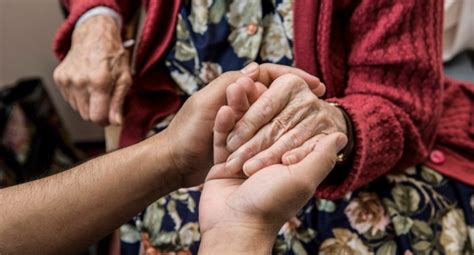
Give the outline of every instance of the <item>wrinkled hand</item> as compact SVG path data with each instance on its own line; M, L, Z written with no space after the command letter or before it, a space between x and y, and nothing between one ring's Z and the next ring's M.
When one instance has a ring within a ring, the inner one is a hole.
M258 236L271 237L270 243L275 237L280 227L288 220L293 217L300 208L310 199L320 182L324 179L335 164L337 154L345 145L348 139L341 133L334 133L321 138L317 147L298 163L289 165L275 164L262 169L247 179L239 174L229 175L225 168L225 164L216 157L216 165L211 169L204 185L202 194L200 199L199 218L200 227L203 238L204 247L212 249L212 247L206 247L207 240L217 238L221 242L225 240L226 249L232 249L232 240L238 240L240 246L256 244L251 240L259 240L261 246L267 239ZM238 113L229 106L224 106L219 111L216 118L215 126L214 145L215 151L224 150L226 136L220 135L230 131L238 117ZM225 159L225 155L221 152L218 156ZM285 204L285 210L280 208ZM242 244L246 238L250 238Z
M318 98L303 79L294 74L285 74L274 81L266 92L256 101L236 124L228 136L227 143L227 149L233 153L227 158L226 169L233 174L243 170L248 177L264 167L283 162L286 166L300 161L316 147L325 135L335 132L347 133L344 118L340 110L336 107Z
M119 29L114 19L108 16L97 15L88 19L73 31L71 48L66 57L56 69L54 73L54 79L62 95L68 102L74 110L78 111L83 119L98 124L105 125L110 123L118 125L122 123L122 106L127 92L132 83L129 61L129 55L122 45Z
M209 170L213 165L213 152L212 147L214 122L219 108L227 103L227 97L226 92L229 88L230 100L238 100L243 95L248 95L249 100L256 100L262 91L263 84L270 84L275 78L287 73L294 73L304 79L313 90L324 93L325 88L316 77L310 75L300 70L290 67L269 64L263 65L251 64L245 69L245 74L256 82L248 85L240 86L232 85L244 74L236 71L224 73L202 89L189 98L176 115L168 128L163 131L168 140L166 148L169 150L170 156L174 163L175 167L182 177L182 187L194 186L202 183ZM239 107L240 102L236 102L236 107Z

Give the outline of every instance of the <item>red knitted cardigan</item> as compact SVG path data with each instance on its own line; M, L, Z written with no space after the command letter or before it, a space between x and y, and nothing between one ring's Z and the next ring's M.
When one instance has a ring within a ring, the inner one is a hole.
M294 0L294 46L296 66L318 76L327 86L327 100L339 103L346 111L353 121L355 137L354 157L349 170L331 172L336 182L325 182L318 188L316 195L324 198L335 199L368 183L381 175L421 163L425 163L435 170L474 186L474 88L471 84L450 80L444 77L442 71L441 48L443 5L441 0L375 0ZM138 143L157 120L179 109L179 100L172 90L175 85L163 65L163 56L172 39L180 1L156 0L143 0L147 15L137 54L137 74L126 101L125 122L121 140L121 146ZM63 0L70 13L54 39L54 50L61 60L69 51L74 23L88 9L98 6L107 6L122 14L126 20L136 7L138 1L128 0ZM436 148L437 160L429 161L429 155Z

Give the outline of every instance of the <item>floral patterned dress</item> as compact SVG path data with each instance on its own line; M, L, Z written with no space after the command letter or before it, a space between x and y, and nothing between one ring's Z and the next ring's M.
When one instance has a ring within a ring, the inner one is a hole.
M349 193L342 199L334 201L312 198L296 217L285 224L280 231L274 247L275 254L422 254L474 254L474 188L444 176L420 164L401 173L383 176L362 189ZM184 100L225 71L240 69L251 61L293 65L293 23L292 0L194 0L184 2L179 13L174 46L168 51L166 64ZM200 239L198 219L199 188L176 191L150 205L146 210L121 228L121 250L123 254L156 254L171 253L184 254L197 253ZM171 116L156 126L152 133L158 132L165 128L173 116Z

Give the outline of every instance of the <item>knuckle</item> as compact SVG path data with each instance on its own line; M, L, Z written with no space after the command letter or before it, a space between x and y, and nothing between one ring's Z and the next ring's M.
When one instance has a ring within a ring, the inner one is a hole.
M302 142L302 140L301 135L295 132L290 134L289 133L289 137L285 144L287 149L295 148L295 147L299 146Z
M101 70L103 71L99 71L91 73L90 76L91 83L96 87L100 89L101 88L108 87L112 82L112 75L110 72Z
M131 74L127 73L127 74L123 76L123 81L122 81L127 87L132 86L130 85L134 82L133 81Z
M247 134L253 132L251 131L256 129L256 128L255 124L250 120L246 119L243 119L237 123L235 127L236 133L236 137L240 137L243 138L247 137Z
M131 78L130 80L127 80L127 78L123 78L120 82L118 82L114 93L117 93L126 94L126 93L129 89L131 86L132 82Z
M78 89L81 89L85 87L88 82L88 81L87 77L83 76L75 76L77 77L73 77L71 81L73 86Z
M294 155L302 159L303 158L309 154L313 151L313 146L314 142L310 141L307 141L301 145L298 149L296 149L293 155Z
M315 130L316 132L329 131L330 126L328 122L329 121L324 120L318 120L315 126Z
M265 119L269 119L272 117L273 107L273 101L270 97L264 96L259 99L258 104L257 113L260 118Z
M289 128L289 126L285 121L280 118L275 118L271 123L270 133L269 136L274 140L278 139L283 134L287 132Z
M57 84L61 83L62 79L63 81L62 69L61 71L61 66L57 66L59 67L56 67L53 73L53 78Z
M60 68L56 68L53 74L53 78L57 86L62 87L67 87L68 83L68 79L66 75L64 73Z
M125 97L129 89L129 86L117 86L112 95L112 98L115 100L123 100Z
M272 164L278 162L280 159L279 155L274 151L270 149L265 153L265 155L264 159L265 159L264 163L268 164Z
M291 73L288 73L283 75L282 74L281 78L287 85L293 87L293 88L297 87L301 87L306 86L306 82L300 77L296 75Z
M318 122L315 129L317 133L321 133L328 134L336 132L338 129L336 125L330 120L326 119L323 119L319 121Z
M310 91L309 90L303 95L302 102L303 106L311 108L313 107L317 107L319 106L318 102L318 98Z
M318 111L319 110L317 98L311 95L305 94L307 95L302 95L299 100L295 103L297 107L297 109L301 109L301 112L305 114L310 114ZM299 96L295 97L298 98L298 97Z
M229 95L232 95L237 92L240 92L240 85L235 82L231 83L226 89L226 96L229 97Z
M320 111L317 116L318 122L326 123L331 119L331 115L326 111Z
M254 146L245 146L242 150L240 154L242 158L247 159L251 158L252 157L256 154L256 148L255 150Z

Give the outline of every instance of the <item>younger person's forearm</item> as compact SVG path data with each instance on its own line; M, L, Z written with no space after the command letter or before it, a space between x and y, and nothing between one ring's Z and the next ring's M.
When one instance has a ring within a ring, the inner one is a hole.
M87 162L72 169L53 176L17 186L0 190L0 254L8 254L20 252L24 254L55 254L70 251L76 252L101 238L128 220L156 199L179 187L179 181L171 164L167 163L169 159L163 137L158 136L151 138L161 140L152 142L147 141ZM51 235L42 233L56 233Z

